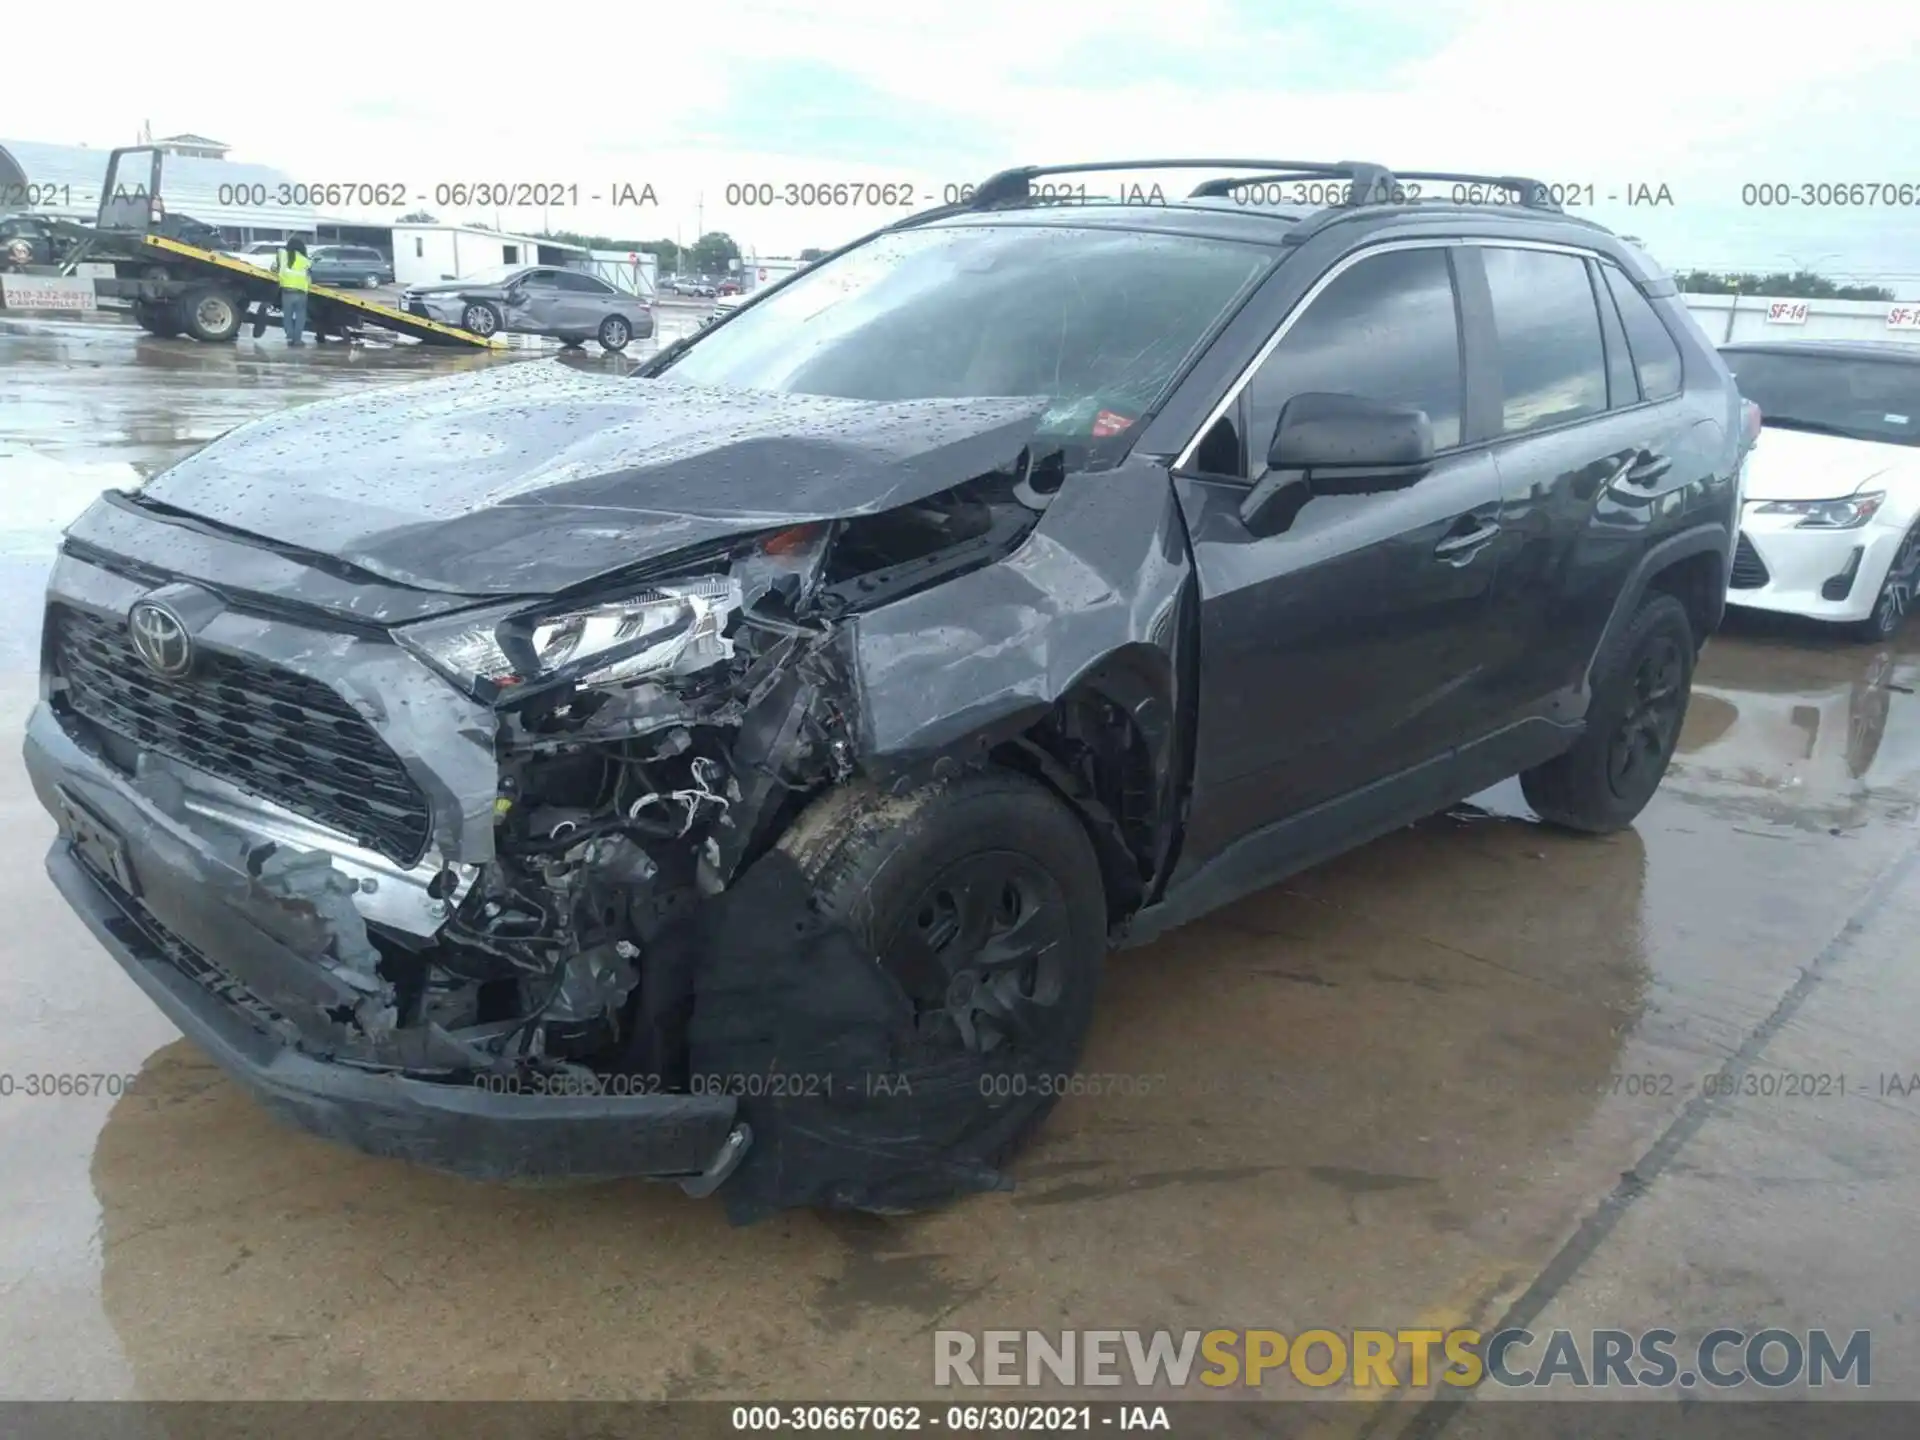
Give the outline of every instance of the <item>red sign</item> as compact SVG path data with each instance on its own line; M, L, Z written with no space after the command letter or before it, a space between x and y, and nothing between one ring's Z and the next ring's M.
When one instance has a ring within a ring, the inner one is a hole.
M629 252L628 260L632 263L637 264L640 258L637 252Z
M1092 428L1092 433L1095 438L1104 438L1121 433L1133 423L1133 417L1124 416L1110 410L1102 409L1095 417Z

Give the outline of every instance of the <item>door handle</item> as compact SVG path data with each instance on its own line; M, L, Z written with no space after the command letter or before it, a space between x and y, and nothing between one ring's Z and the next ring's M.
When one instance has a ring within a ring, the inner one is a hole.
M1649 486L1671 471L1673 462L1670 456L1643 451L1627 469L1622 478L1625 483L1638 486Z
M1490 541L1500 532L1500 526L1493 522L1486 522L1475 529L1463 534L1447 536L1435 546L1434 553L1436 557L1457 565L1465 565Z

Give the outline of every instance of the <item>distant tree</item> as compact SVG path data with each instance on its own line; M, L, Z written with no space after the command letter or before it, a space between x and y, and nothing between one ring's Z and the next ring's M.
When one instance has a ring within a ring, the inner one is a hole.
M1676 276L1676 283L1682 292L1696 294L1762 295L1791 298L1854 300L1891 302L1895 297L1893 291L1887 287L1842 284L1807 270L1761 274L1752 272L1720 273L1695 270L1683 272Z
M565 231L546 231L544 237L560 242L577 245L593 250L633 252L651 251L661 242L640 240L635 238L612 236Z
M797 258L804 263L811 263L820 259L827 253L824 249L809 247L799 251Z
M741 252L736 242L724 232L707 232L690 248L686 257L693 269L699 274L717 274L727 271L729 261L738 260Z
M430 213L423 210L418 210L403 215L398 223L413 224L432 224L437 223L437 217Z

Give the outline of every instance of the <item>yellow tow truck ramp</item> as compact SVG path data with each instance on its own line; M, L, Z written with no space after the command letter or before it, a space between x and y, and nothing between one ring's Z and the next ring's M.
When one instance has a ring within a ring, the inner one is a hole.
M201 306L230 294L226 303L238 305L232 331L237 334L248 310L253 310L256 335L267 326L266 311L278 307L279 290L276 277L270 272L214 251L200 248L163 235L148 233L139 237L142 246L163 256L170 289L175 285L199 291L214 289L215 296L196 296ZM343 333L353 326L370 325L434 345L501 348L500 337L487 338L333 287L310 284L307 326L319 334ZM222 330L224 326L181 325L181 330ZM188 300L184 288L175 304Z
M278 320L280 288L275 274L218 252L219 232L188 218L169 215L162 197L164 152L151 145L110 150L96 223L90 227L55 221L55 227L69 243L58 272L71 275L83 261L111 262L115 275L95 280L95 294L127 301L137 324L163 337L184 333L203 342L231 341L249 323L257 337ZM494 349L504 346L501 337L484 337L333 287L310 285L306 328L315 335L349 337L368 325L431 345Z

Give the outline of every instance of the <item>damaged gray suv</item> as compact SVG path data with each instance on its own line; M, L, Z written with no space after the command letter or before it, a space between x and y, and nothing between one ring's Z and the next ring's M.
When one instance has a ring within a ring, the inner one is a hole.
M129 494L108 493L70 527L49 586L42 692L25 744L36 792L60 824L49 873L101 942L176 1024L274 1111L321 1136L478 1177L660 1177L725 1198L737 1219L796 1204L903 1210L1004 1183L998 1168L1072 1081L1108 948L1144 939L1515 774L1544 819L1587 832L1626 826L1649 800L1675 748L1696 656L1722 615L1750 417L1721 361L1639 250L1555 208L1535 182L1284 161L1185 161L1020 169L845 247L623 377L533 361L311 405L239 427ZM1157 166L1235 171L1164 204L1058 202L1036 176ZM1505 186L1512 203L1455 203L1458 184Z

